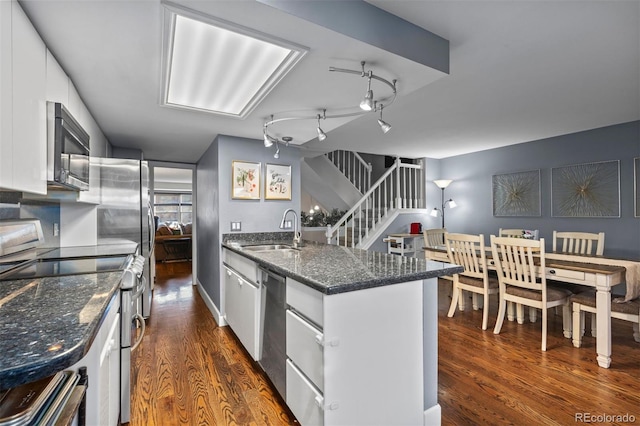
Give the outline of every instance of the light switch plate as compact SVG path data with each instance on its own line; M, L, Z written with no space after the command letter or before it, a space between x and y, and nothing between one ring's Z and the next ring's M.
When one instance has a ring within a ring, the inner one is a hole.
M239 221L235 222L231 222L231 231L232 231L236 232L241 231L241 222Z

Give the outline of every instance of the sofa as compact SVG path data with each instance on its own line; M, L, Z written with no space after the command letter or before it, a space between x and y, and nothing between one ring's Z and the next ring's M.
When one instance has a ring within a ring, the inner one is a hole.
M192 254L192 223L186 224L178 224L171 227L166 224L160 224L156 230L155 245L154 249L156 262L181 261L186 261L191 260Z

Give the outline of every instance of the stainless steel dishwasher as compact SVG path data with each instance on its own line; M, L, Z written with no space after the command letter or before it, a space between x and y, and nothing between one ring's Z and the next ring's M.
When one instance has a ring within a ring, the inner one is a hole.
M265 301L262 321L263 325L262 354L259 363L283 399L286 399L286 283L285 278L270 270L259 267L263 284L265 289Z

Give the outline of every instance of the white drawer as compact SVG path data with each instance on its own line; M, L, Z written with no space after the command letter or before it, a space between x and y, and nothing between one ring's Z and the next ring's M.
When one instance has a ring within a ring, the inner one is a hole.
M581 271L563 270L557 270L551 267L545 267L545 274L548 279L552 277L560 279L561 278L565 278L573 280L577 280L584 281L585 279L585 273Z
M322 426L324 422L323 402L323 397L295 366L290 360L286 360L286 403L301 425L306 426L313 426L315 425Z
M225 248L224 251L224 262L237 272L239 273L253 283L257 283L257 267L256 263L252 261L245 257L235 253Z
M287 304L312 321L321 328L323 327L323 294L313 289L290 278L286 278L287 287L286 296Z
M287 338L286 347L286 351L287 355L295 364L313 383L320 391L324 391L324 377L323 372L324 368L323 355L323 333L309 322L287 309L286 316L286 334Z

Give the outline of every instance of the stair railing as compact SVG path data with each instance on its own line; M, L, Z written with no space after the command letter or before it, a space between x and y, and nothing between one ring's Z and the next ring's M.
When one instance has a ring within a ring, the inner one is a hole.
M361 193L368 191L371 185L371 177L372 165L368 163L356 152L341 150L337 150L324 154L358 190Z
M351 209L350 208L335 225L327 227L327 243L353 247L357 247L382 220L394 209L424 208L424 181L422 164L412 164L402 163L398 157L393 166L386 171Z

